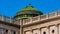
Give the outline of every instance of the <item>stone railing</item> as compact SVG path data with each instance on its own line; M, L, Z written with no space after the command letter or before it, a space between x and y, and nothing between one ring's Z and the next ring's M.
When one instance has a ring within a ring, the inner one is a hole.
M49 13L45 15L41 15L34 17L32 17L28 19L24 19L23 22L20 22L23 23L23 25L24 25L37 22L40 21L41 21L52 18L60 16L60 11L56 11L56 12ZM0 21L3 21L9 23L20 25L20 23L19 21L15 21L13 18L4 16L2 15L0 15Z
M0 16L0 21L7 22L5 23L10 23L20 25L20 22L14 20L13 18L1 15Z
M42 15L34 17L27 19L23 20L23 25L24 25L37 22L40 21L41 21L52 18L60 16L60 10L55 12L54 12L46 14L47 15Z

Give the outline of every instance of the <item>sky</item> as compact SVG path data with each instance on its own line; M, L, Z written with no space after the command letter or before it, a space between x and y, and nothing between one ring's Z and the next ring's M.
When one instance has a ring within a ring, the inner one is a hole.
M24 8L28 5L30 4L40 11L44 14L47 14L49 12L53 12L57 10L60 10L60 0L0 0L0 14L3 15L10 17L14 18L13 17L16 15L17 12Z

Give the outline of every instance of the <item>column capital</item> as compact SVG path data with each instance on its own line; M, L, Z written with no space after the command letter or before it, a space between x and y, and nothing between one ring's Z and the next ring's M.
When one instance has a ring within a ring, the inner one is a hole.
M54 25L58 27L58 24L54 24Z
M41 28L38 28L39 31Z
M34 29L29 30L32 32L33 30Z
M46 26L46 28L50 28L50 26Z

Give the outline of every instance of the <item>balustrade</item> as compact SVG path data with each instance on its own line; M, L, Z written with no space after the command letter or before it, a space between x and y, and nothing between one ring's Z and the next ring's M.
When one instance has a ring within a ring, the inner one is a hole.
M9 24L10 22L10 17L8 17L4 16L4 21L8 22Z
M51 13L49 13L49 17L51 17L55 16L55 12Z
M29 19L24 19L23 22L25 24L29 23L31 20Z
M27 24L39 21L46 19L49 19L51 17L56 17L60 16L60 10L55 12L54 12L46 14L47 15L42 15L34 17L27 19L23 19L22 23L25 24ZM0 16L0 20L3 21L10 23L17 24L21 25L20 24L20 22L19 21L15 21L15 19L13 19L13 18L1 15Z
M56 17L60 16L60 11L55 11L57 12L48 13L48 14L35 17L34 17L27 19L24 20L24 26L27 22L27 24L31 24L28 22L34 23L33 22L36 23L34 22L40 21L46 19L48 19L52 17ZM32 22L30 21L32 20Z
M13 19L13 18L1 15L0 16L0 21L4 21L4 22L16 24L21 25L18 23L21 23L14 20L16 19Z
M41 15L40 18L42 19L44 19L48 16L46 15Z
M60 11L57 12L58 16L60 16Z
M32 20L34 21L38 20L38 17L33 17Z
M2 15L0 15L0 20L2 20Z

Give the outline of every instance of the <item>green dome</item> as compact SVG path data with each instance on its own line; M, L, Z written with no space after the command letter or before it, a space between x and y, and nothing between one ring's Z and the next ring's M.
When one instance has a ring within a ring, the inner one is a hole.
M28 10L38 10L29 4L30 5L26 6L27 7L21 10L21 11Z
M15 17L16 18L18 19L16 20L27 18L29 18L36 15L37 16L38 15L42 15L43 13L39 11L35 8L29 4L30 5L26 6L27 7L18 12L17 13ZM27 15L27 16L26 17L26 15Z

